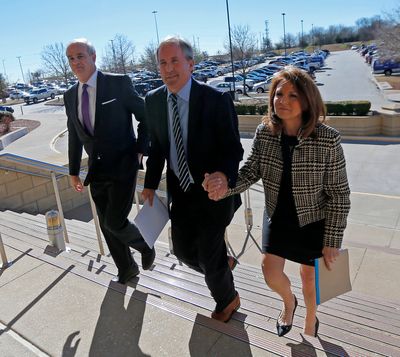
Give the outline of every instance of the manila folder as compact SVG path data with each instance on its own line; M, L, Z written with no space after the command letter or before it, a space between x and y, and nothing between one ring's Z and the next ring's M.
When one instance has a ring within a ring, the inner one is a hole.
M324 258L322 257L315 260L315 273L316 295L317 305L321 304L331 299L352 290L351 285L349 267L349 255L347 249L343 249L339 251L339 255L331 266L331 270L328 270L324 262Z

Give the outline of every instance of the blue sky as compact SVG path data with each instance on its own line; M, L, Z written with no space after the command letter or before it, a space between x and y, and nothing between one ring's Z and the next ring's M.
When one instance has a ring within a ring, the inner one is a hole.
M44 0L0 0L0 11L3 19L2 34L0 38L0 72L4 74L4 68L9 81L14 82L22 79L18 58L20 56L23 72L34 71L42 67L40 54L44 46L58 42L66 44L72 39L79 37L86 37L95 45L99 60L109 40L119 33L126 35L134 44L137 59L146 45L157 40L153 11L156 10L158 29L160 40L168 35L177 34L193 42L193 38L199 44L201 50L205 50L210 54L215 54L218 49L222 49L227 36L226 0L203 0L199 1L181 0ZM276 43L283 37L282 11L285 15L286 32L297 36L301 31L302 19L304 33L310 32L312 26L326 28L331 25L344 25L353 26L358 18L384 14L396 8L400 8L400 0L302 0L271 1L263 0L229 0L231 26L248 24L258 41L264 32L264 21L268 20L271 40Z

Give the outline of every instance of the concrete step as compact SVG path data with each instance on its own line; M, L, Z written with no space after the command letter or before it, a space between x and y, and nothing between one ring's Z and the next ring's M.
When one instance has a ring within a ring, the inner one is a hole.
M400 353L400 309L391 303L349 293L320 306L318 315L321 322L319 338L325 341L323 346L318 339L307 338L307 347L311 346L317 351L324 351L329 354L341 356L344 350L351 355L366 352L379 355L395 355ZM281 304L276 294L267 288L259 268L241 264L234 271L235 282L241 297L241 309L234 316L232 324L247 325L246 333L248 337L250 330L263 345L269 341L275 341L283 348L282 341L289 340L302 346L305 338L300 334L305 313L304 303L301 299L301 291L299 281L294 278L294 291L299 300L299 306L296 312L292 332L282 339L277 338L275 334L275 320L281 308ZM156 244L157 256L153 270L148 272L141 272L139 278L134 280L135 288L147 294L158 297L162 301L197 316L204 315L208 316L215 306L201 275L183 266L169 253L166 244ZM67 224L70 235L70 253L61 253L55 260L65 260L65 266L73 265L75 270L79 270L86 279L96 279L100 277L107 282L116 271L111 258L98 256L93 227L83 222L68 221ZM44 216L33 216L6 211L0 213L0 229L8 244L14 249L18 244L22 253L24 246L39 252L42 256L47 244L47 237ZM208 327L216 321L204 317L204 326ZM243 340L243 334L240 334L239 340ZM74 243L79 239L79 245ZM263 348L256 344L256 348ZM230 326L232 323L221 326Z

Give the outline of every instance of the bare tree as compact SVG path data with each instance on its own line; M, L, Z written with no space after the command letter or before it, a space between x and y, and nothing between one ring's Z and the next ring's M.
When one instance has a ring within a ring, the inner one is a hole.
M69 77L73 76L72 75L66 55L66 50L64 44L60 42L45 46L41 53L41 58L46 72L48 72L52 75L58 77L62 77L66 84Z
M248 93L247 92L246 88L246 78L245 78L250 66L250 61L251 57L255 54L256 50L256 36L252 33L251 33L248 25L235 25L233 29L231 34L232 44L232 51L234 60L238 62L240 66L239 72L243 77L243 86L244 94ZM225 46L228 51L230 51L229 43L226 43Z
M390 14L386 14L386 18L385 21L381 21L377 27L376 31L377 39L380 41L379 46L382 57L392 57L396 59L400 58L399 52L400 44L400 7L393 10Z
M148 70L154 72L154 73L158 73L158 67L157 60L156 56L157 46L155 43L151 42L144 48L144 52L141 56L139 61L141 65L142 66Z
M7 97L7 91L6 93L7 84L5 79L3 75L4 74L0 74L0 99L3 99Z
M105 54L102 59L102 67L106 70L110 72L118 73L122 73L126 74L130 70L132 70L135 61L134 56L135 48L133 44L126 36L121 34L114 35L114 37L107 45L105 50Z

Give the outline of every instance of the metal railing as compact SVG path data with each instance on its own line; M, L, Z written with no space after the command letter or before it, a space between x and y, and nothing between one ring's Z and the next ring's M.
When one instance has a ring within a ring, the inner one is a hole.
M68 231L67 230L64 218L64 214L62 206L60 194L57 181L61 178L69 175L69 171L68 167L55 165L32 159L8 153L0 154L0 169L8 171L20 173L33 176L51 179L53 186L57 207L60 217L60 223L63 229L63 233L65 242L69 243ZM95 206L91 204L92 213L93 215L96 228L97 237L100 253L104 256L104 250L97 217L97 212ZM4 161L10 164L18 164L26 166L33 170L21 169L3 164ZM82 170L79 175L83 177L87 174ZM89 199L92 203L92 198L88 189ZM37 170L39 171L32 171Z

